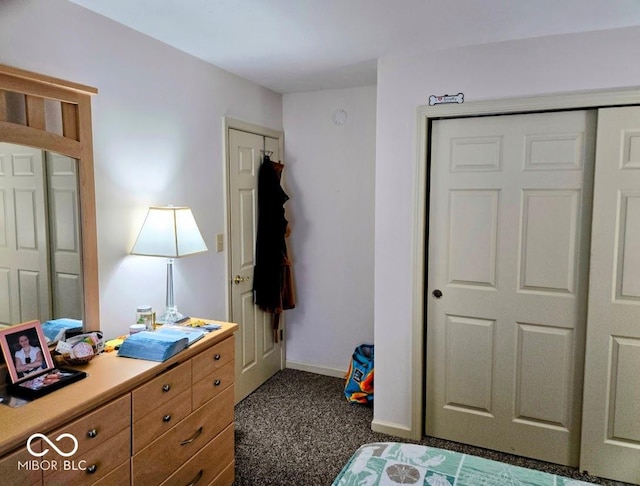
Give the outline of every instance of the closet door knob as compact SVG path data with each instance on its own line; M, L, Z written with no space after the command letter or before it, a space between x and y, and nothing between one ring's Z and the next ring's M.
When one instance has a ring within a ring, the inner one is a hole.
M436 299L440 299L443 295L443 294L439 289L435 289L432 293L432 294Z

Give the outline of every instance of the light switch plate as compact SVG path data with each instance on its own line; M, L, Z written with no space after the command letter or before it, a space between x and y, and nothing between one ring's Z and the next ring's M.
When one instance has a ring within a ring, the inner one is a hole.
M222 252L224 248L223 235L224 234L217 234L216 237L216 251L218 252Z

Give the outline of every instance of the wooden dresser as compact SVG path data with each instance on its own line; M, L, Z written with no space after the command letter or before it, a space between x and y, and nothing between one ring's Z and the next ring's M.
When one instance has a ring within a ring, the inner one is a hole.
M140 486L167 485L232 485L234 478L234 334L237 324L209 321L219 323L223 328L209 334L169 360L162 363L117 357L115 352L98 356L82 369L88 373L88 377L19 408L0 405L0 484L84 485L95 484L103 486L131 484Z

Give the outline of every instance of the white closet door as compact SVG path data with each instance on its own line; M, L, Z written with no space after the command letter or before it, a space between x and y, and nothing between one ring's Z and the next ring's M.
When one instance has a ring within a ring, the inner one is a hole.
M0 324L12 324L36 319L42 321L49 320L51 313L50 306L48 244L46 222L43 150L6 143L1 143L0 148Z
M82 265L79 204L78 192L77 161L73 158L50 152L46 152L49 208L49 225L51 260L51 277L53 318L66 318L83 319L83 298Z
M433 122L428 274L426 431L429 435L571 466L578 464L586 301L595 112L570 112L443 120Z
M581 456L580 468L594 475L640 484L640 107L599 109L592 232L590 278Z

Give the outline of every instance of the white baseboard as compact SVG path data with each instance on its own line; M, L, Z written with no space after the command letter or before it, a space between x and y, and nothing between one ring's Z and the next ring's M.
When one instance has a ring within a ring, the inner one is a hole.
M286 363L286 368L294 369L304 371L310 372L322 375L340 378L344 378L347 372L347 369L339 369L322 366L315 365L293 361L287 360Z
M394 436L409 440L413 440L417 439L413 436L411 429L401 425L397 424L381 422L374 419L371 424L372 431Z

